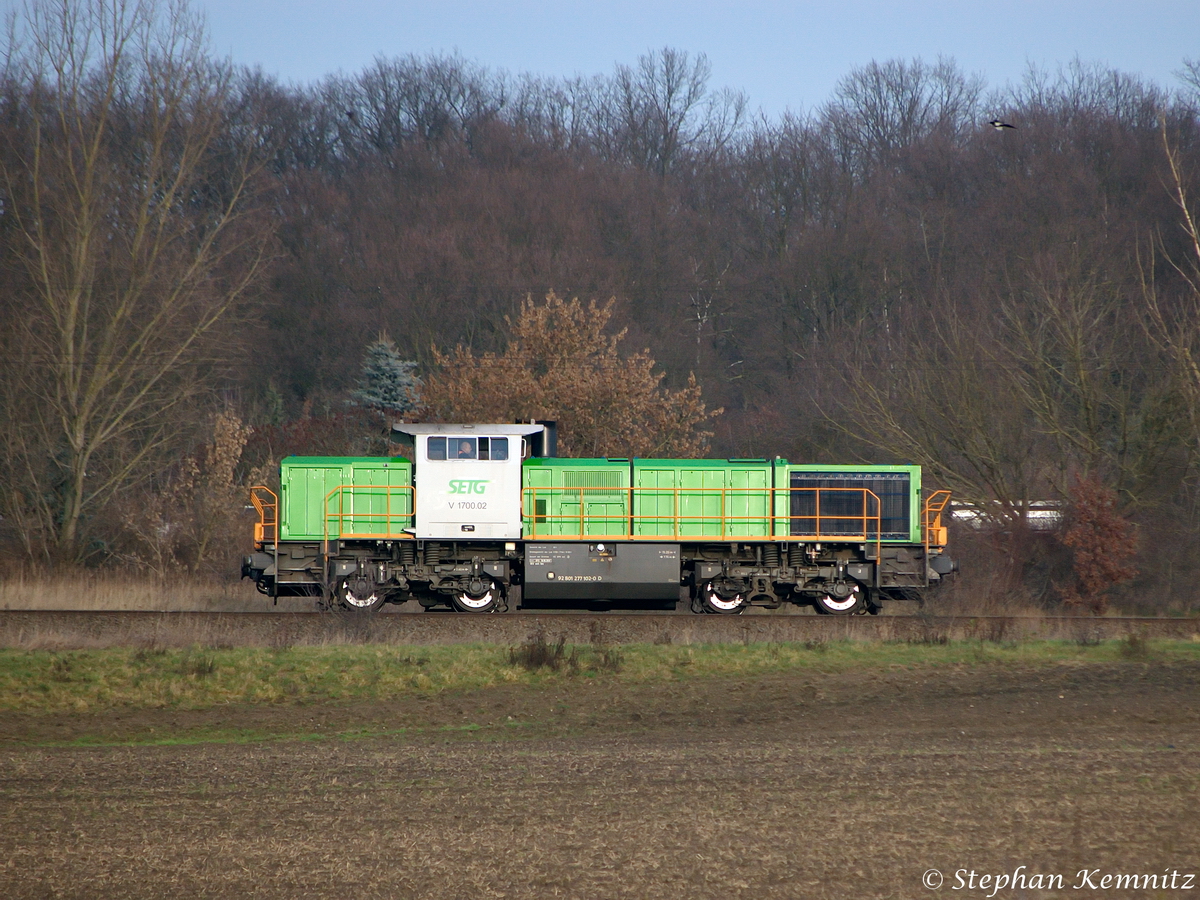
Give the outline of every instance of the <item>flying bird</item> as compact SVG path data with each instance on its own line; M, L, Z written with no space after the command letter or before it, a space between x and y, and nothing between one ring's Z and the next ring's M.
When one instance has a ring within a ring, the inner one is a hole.
M995 130L1014 129L1017 127L998 119L992 119L989 123Z

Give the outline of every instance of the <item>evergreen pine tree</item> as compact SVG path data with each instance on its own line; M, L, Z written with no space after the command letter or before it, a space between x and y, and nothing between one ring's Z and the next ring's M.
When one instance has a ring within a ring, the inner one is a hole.
M368 347L357 389L350 395L355 402L391 417L402 417L419 406L420 379L414 374L417 362L402 359L394 343L385 333Z

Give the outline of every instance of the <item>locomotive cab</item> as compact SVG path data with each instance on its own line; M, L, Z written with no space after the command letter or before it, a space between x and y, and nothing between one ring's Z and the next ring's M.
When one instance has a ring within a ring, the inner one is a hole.
M543 425L398 425L395 430L413 436L415 453L415 536L421 540L519 540L521 536L521 472L524 438L544 431Z

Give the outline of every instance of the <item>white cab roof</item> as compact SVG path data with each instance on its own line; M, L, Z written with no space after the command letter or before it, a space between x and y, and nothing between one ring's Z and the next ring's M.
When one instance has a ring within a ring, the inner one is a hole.
M525 436L540 433L545 429L542 424L411 424L393 424L392 431L415 436L432 434L441 435L475 434L490 435L521 435Z

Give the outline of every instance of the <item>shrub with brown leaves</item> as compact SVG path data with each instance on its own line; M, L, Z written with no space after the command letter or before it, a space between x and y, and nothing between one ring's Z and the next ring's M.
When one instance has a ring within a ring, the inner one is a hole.
M1099 616L1108 606L1107 594L1110 589L1135 577L1137 569L1128 564L1138 549L1133 524L1117 512L1115 492L1093 476L1083 478L1076 476L1071 493L1067 525L1062 536L1062 543L1073 550L1075 585L1064 597L1064 604L1083 608Z
M654 371L656 361L645 351L622 356L617 348L627 332L606 333L615 303L561 299L552 291L542 305L527 297L515 321L506 317L510 339L504 352L478 355L461 345L448 354L433 350L438 370L426 378L422 396L434 418L460 422L500 422L549 419L558 421L560 450L566 455L627 457L698 456L705 452L711 433L701 428L722 410L707 411L694 375L683 389L674 392L662 386L663 373Z

